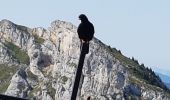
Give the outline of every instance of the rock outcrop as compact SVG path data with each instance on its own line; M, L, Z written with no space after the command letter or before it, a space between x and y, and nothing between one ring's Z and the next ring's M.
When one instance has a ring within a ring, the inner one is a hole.
M71 96L73 84L80 53L80 45L77 33L76 32L77 28L70 23L58 20L54 21L48 29L45 29L41 27L32 29L27 27L15 24L7 20L2 20L0 23L0 64L2 65L6 64L8 67L5 69L8 70L12 65L19 66L17 72L15 69L14 74L12 74L7 77L11 78L10 82L6 82L9 84L4 92L0 92L8 95L15 96L25 98L34 98L40 100L69 100ZM90 42L90 49L89 54L86 55L79 91L78 98L82 100L86 100L90 96L92 100L129 100L133 99L156 100L170 100L169 92L167 92L166 88L159 78L154 82L159 83L155 85L149 83L143 79L133 76L131 69L136 68L138 64L134 64L135 62L131 60L129 62L133 63L131 67L124 61L118 58L118 54L120 57L124 57L119 51L115 51L115 52L106 45L99 40L95 38ZM147 70L144 67L143 70Z

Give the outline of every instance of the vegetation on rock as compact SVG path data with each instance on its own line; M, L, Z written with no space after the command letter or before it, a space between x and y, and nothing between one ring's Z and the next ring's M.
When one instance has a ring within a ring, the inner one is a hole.
M10 66L6 64L0 64L0 93L4 93L8 87L10 83L10 81L12 77L15 73L17 70L18 66L12 65L14 66Z
M16 59L19 63L25 64L29 65L30 61L28 54L27 55L26 51L20 50L22 49L14 44L14 43L6 41L5 44L8 49L9 54L13 57L12 58Z
M37 35L38 34L33 34L35 41L37 44L42 44L45 40Z
M148 84L150 84L161 88L169 92L170 92L169 90L161 80L159 76L158 77L152 69L145 66L143 65L145 64L142 64L140 65L137 60L133 59L135 58L133 56L132 59L128 58L120 53L122 51L115 49L117 48L111 48L109 45L108 50L110 53L111 51L111 54L128 68L130 73L129 78L134 77L137 79L139 79L139 80ZM130 82L132 82L132 83L136 80L134 80Z

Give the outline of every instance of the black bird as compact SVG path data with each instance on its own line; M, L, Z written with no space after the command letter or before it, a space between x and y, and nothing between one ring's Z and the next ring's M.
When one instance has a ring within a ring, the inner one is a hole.
M76 75L74 84L73 89L72 95L71 96L71 100L76 100L78 89L82 73L83 64L84 64L85 55L88 54L89 50L89 41L92 40L94 33L94 28L92 23L88 21L88 18L83 14L82 13L79 17L79 18L81 21L81 22L77 30L77 32L81 42L80 49L81 51L78 65ZM89 96L88 100L91 98Z
M82 44L82 42L87 42L88 43L91 39L92 41L92 39L94 35L94 27L92 23L90 22L86 16L87 15L81 14L79 17L79 18L81 21L81 23L79 24L77 32L78 32L78 35Z

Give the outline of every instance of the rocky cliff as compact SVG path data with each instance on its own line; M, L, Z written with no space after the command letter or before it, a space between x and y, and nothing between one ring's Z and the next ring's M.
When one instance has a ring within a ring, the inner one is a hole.
M7 95L15 96L25 98L33 98L39 100L70 100L75 75L80 53L80 45L78 37L76 32L77 28L70 23L58 20L54 21L48 29L45 29L41 27L35 28L30 28L12 23L11 21L6 20L2 20L0 23L0 93ZM122 55L120 51L110 47L104 44L98 39L94 38L90 43L90 50L85 59L82 78L81 79L80 87L79 88L78 99L86 100L86 98L90 96L92 100L130 100L132 99L136 100L140 99L145 100L170 100L170 93L166 86L162 82L158 76L150 69L145 67L144 64L140 65L136 60L128 58Z

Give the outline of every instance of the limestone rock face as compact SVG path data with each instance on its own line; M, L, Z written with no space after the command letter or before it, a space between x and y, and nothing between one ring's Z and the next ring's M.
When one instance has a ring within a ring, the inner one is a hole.
M40 100L70 100L73 85L80 53L80 43L76 30L78 29L70 23L58 20L54 21L48 29L45 29L41 27L35 28L28 28L24 26L17 25L7 20L2 20L0 23L0 64L14 65L18 66L23 65L26 67L18 67L18 69L12 77L6 90L4 94L25 98L34 98ZM166 92L162 89L155 90L152 88L148 87L147 83L143 84L135 84L130 81L130 77L131 77L128 65L125 64L115 57L108 47L99 40L95 38L90 42L90 48L89 52L86 56L83 69L83 73L81 77L81 81L77 98L81 100L86 100L90 96L94 100L123 100L132 99L157 100L170 100ZM19 50L26 52L22 55L17 55ZM30 61L25 60L21 61L28 56ZM12 51L10 51L12 44ZM143 82L137 79L139 82ZM11 45L7 44L11 43Z
M26 72L24 70L20 69L15 73L17 74L14 74L11 80L11 82L7 89L5 93L7 95L18 96L22 98L25 98L27 96L27 92L30 88L31 90L31 87L26 79L27 77Z
M1 41L0 44L0 64L5 63L12 62L12 60L9 55L7 51L7 49Z

